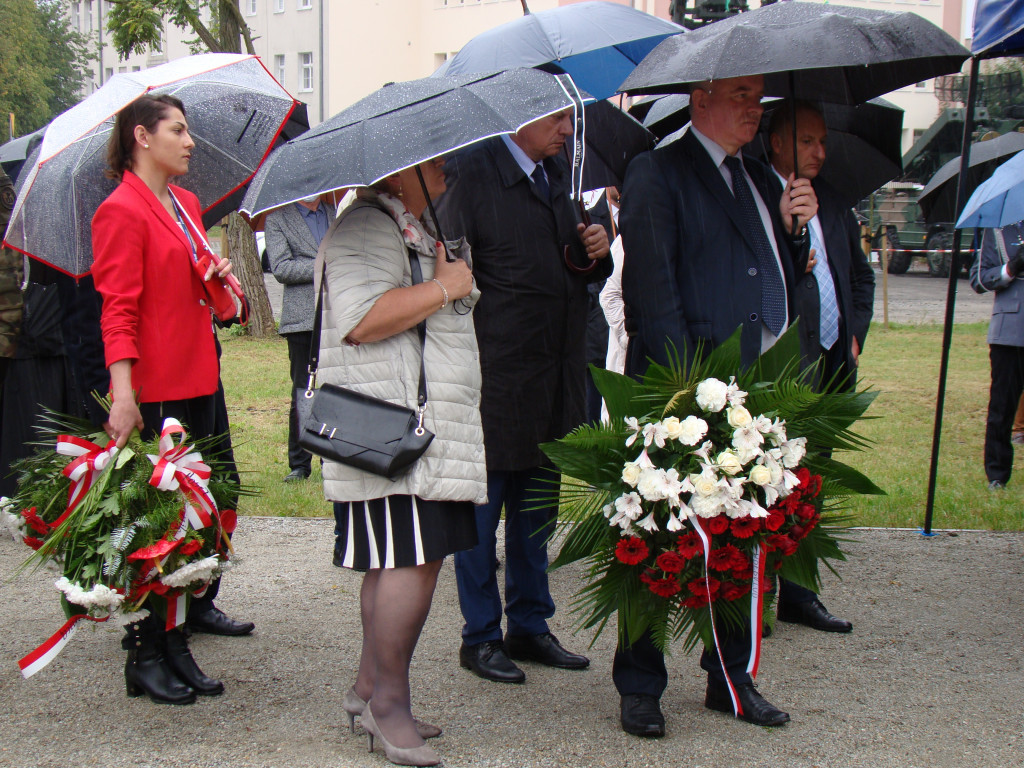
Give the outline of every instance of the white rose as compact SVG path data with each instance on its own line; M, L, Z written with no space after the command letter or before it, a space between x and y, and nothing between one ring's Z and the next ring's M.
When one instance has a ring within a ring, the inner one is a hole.
M663 471L658 469L649 469L643 471L638 482L637 489L641 496L648 501L658 501L665 498L664 492Z
M716 463L720 470L731 476L735 475L742 471L742 465L735 453L729 450L720 453L716 459Z
M641 467L635 462L629 462L624 465L621 478L623 482L630 486L635 488L640 477L641 473Z
M706 436L708 429L707 421L691 415L685 418L680 424L679 430L679 435L676 439L681 443L685 445L692 446L700 442Z
M730 426L734 428L740 428L749 426L753 421L752 416L746 408L741 405L731 407L727 409L727 420Z
M717 479L706 473L690 475L690 479L693 484L696 494L700 496L709 496L717 493L718 488Z
M669 439L678 440L682 432L682 426L679 417L671 416L666 418L661 422Z
M764 487L771 484L771 471L763 465L756 465L749 471L749 481L759 486Z
M704 410L710 412L720 412L725 406L727 401L728 389L727 385L723 382L714 378L709 378L699 383L696 392L696 403Z

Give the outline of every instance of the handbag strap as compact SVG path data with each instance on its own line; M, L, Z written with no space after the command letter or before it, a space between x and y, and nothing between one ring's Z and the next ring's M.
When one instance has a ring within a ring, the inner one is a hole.
M318 369L322 323L322 311L324 287L326 282L326 257L322 266L321 278L315 310L313 326L311 335L310 355L308 369L309 377L305 397L311 397L316 384L316 374ZM422 428L423 413L428 399L426 382L424 357L426 333L426 319L416 325L420 341L421 356L418 390L418 412L420 423L419 427ZM423 283L422 272L418 254L413 249L407 248L413 285Z

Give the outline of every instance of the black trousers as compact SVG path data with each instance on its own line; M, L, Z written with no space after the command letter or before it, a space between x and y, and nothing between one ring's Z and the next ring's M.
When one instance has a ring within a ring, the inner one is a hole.
M307 473L311 471L311 454L303 449L298 442L299 430L295 392L296 388L306 388L308 381L308 367L312 336L310 331L285 334L288 345L291 378L293 386L289 415L288 454L289 467L291 470L304 469Z
M984 465L988 481L997 481L1005 485L1010 479L1013 461L1012 430L1017 409L1024 386L1024 347L990 344L991 382L984 450Z
M613 663L613 680L619 695L644 694L660 698L666 687L668 677L663 653L657 649L649 633L645 633L629 647L617 647ZM749 659L751 640L749 631L725 630L719 626L718 636L728 675L735 686L752 682L746 670ZM700 667L707 673L709 682L723 687L725 683L721 660L714 648L705 648L700 658Z

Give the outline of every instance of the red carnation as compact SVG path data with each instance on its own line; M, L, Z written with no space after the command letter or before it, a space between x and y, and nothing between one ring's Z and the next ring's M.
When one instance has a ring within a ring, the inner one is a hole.
M36 537L25 536L27 537L23 537L23 542L35 551L41 548L44 542Z
M670 597L680 591L681 587L677 580L673 578L663 578L654 580L649 584L649 588L654 594L664 598Z
M717 598L720 587L720 581L710 576L706 578L703 577L692 580L687 585L690 592L695 595L706 595L710 591L712 600Z
M808 529L801 525L797 524L793 524L787 533L787 535L797 541L803 539L806 534Z
M693 609L698 609L706 607L709 603L706 594L700 595L693 595L686 598L681 602L685 607Z
M799 490L803 491L807 489L811 480L811 472L805 467L796 467L794 472L799 482L798 485Z
M26 523L37 533L45 537L50 531L49 527L37 514L35 506L31 508L23 510L22 515L25 519Z
M658 568L667 573L672 574L679 573L685 566L686 562L686 558L675 552L671 551L667 551L659 555L655 561Z
M641 562L648 556L649 552L648 546L641 538L635 537L629 537L620 540L616 547L615 554L618 560L627 565L635 565Z
M733 558L732 567L733 573L744 572L751 569L751 563L748 557L743 552L738 549L737 548Z
M707 523L706 528L711 534L716 535L723 533L729 529L730 522L727 517L721 515L709 519L705 522Z
M767 530L773 532L778 531L785 522L785 514L774 507L769 512L768 517L764 518L764 525Z
M689 559L694 557L702 551L702 543L697 533L692 531L678 538L677 545L677 550L682 557Z
M809 520L816 515L816 510L813 504L804 502L796 506L795 515L803 520Z
M753 577L753 571L752 566L748 560L746 567L739 569L733 570L733 578L741 581L750 582Z
M732 520L731 525L731 532L736 538L745 539L751 537L760 530L761 526L759 519L748 517L743 517Z
M710 552L707 563L710 569L718 571L728 571L733 569L737 561L737 556L742 558L742 555L734 545L728 544Z
M780 551L785 556L789 556L795 553L797 547L797 543L787 535L783 534L776 534L769 537L766 542L771 549Z
M820 493L822 485L822 479L821 475L813 475L805 492L805 496L809 498L815 497Z
M194 539L180 546L179 553L186 556L191 555L198 551L202 546L203 542L197 539Z
M721 599L728 601L733 601L747 594L750 590L750 584L738 584L730 582L725 582L721 588Z

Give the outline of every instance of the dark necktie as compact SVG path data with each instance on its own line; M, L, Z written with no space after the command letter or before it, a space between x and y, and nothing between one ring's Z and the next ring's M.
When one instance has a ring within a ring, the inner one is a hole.
M539 163L532 172L531 177L543 199L550 203L550 187L542 167Z
M770 244L739 158L734 156L726 156L724 161L731 174L733 193L738 205L739 213L754 244L761 280L761 308L762 320L773 335L779 336L785 324L787 314L785 288L778 263Z

